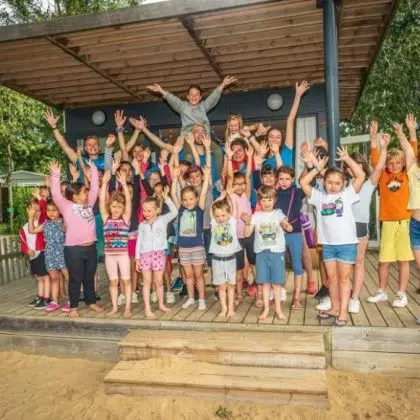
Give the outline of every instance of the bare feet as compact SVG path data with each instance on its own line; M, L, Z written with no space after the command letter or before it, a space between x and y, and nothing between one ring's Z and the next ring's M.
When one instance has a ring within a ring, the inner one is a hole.
M164 305L160 305L162 306L159 306L159 309L164 312L168 312L172 310Z
M217 318L221 319L222 317L223 319L226 318L227 314L227 309L222 309L217 316Z
M107 318L108 317L112 317L114 316L118 313L118 309L112 309L112 310L106 313Z
M145 312L145 315L147 319L156 319L156 315L152 312Z
M258 308L262 308L264 305L263 299L258 297L257 298L256 303L256 307Z
M259 316L259 320L265 320L267 317L269 313L269 308L267 308L263 310Z
M130 311L125 311L123 315L124 320L125 319L128 319L132 317L132 312Z
M283 320L285 319L285 315L284 314L281 310L279 311L276 310L276 316L279 320Z
M89 310L94 312L98 312L98 313L103 311L103 310L99 305L95 304L91 304L90 306L89 304Z
M79 317L78 309L76 308L72 308L69 313L68 315L69 317L74 319Z
M230 318L234 318L235 316L236 315L234 310L229 310L227 314L227 317Z

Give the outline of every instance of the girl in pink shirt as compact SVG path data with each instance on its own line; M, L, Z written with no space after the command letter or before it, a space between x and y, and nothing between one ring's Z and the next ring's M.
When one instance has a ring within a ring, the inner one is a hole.
M63 197L60 188L60 176L61 168L57 161L50 164L51 178L51 191L53 200L63 217L66 228L66 234L64 255L69 274L69 283L70 317L74 318L78 317L78 306L81 284L83 284L85 301L91 311L99 312L103 311L96 303L96 299L94 287L94 279L97 266L96 237L96 231L93 207L98 197L99 181L98 169L90 160L89 165L91 172L91 184L89 189L82 184L72 183L67 186Z

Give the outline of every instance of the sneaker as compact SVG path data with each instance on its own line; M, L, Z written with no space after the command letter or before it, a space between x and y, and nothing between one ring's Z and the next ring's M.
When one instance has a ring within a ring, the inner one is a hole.
M403 308L408 305L408 300L406 294L403 292L399 291L396 295L392 304L393 307L402 308Z
M280 298L281 302L285 302L287 299L287 293L286 288L282 287L281 286L280 293Z
M39 303L40 299L37 295L37 297L27 305L30 307L34 307Z
M185 309L195 304L196 303L194 299L192 298L188 298L184 304L182 306L183 309Z
M137 293L133 292L132 295L131 299L131 303L137 303L139 302L138 299Z
M388 301L388 297L386 291L385 293L382 289L378 289L371 297L370 295L367 299L367 302L372 303L376 303L386 301Z
M158 301L157 293L155 291L151 293L151 302L153 303L157 303Z
M34 309L40 310L44 310L48 305L49 304L48 300L44 299L40 299L38 303L34 306Z
M79 302L83 302L85 299L84 293L85 292L81 291L79 297Z
M315 308L319 311L327 311L331 309L331 301L329 296L328 296L321 299L319 304Z
M171 304L175 303L175 298L174 293L170 292L166 292L166 302L167 304Z
M321 299L327 297L328 295L328 288L326 286L322 285L322 286L315 295L315 296L317 299Z
M101 298L95 291L95 295L96 301L102 300L101 299Z
M45 312L52 312L56 310L60 309L61 306L58 303L54 302L51 301L45 309Z
M121 306L125 304L126 302L125 295L121 294L119 294L118 299L118 303L117 301L118 306Z
M171 284L171 290L176 291L177 291L181 290L184 284L182 277L177 277Z
M203 311L201 310L206 310L207 308L206 303L204 299L199 299L199 301L198 310Z
M66 304L61 307L61 311L65 313L69 313L71 310L70 304L68 303Z
M359 299L355 299L351 298L349 300L348 308L348 312L356 314L359 313L360 309L360 303Z

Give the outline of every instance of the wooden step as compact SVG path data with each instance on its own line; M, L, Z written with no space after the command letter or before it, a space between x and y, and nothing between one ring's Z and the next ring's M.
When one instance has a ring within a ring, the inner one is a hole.
M303 334L281 332L277 333L265 332L232 332L182 331L136 330L129 333L119 346L119 360L130 361L141 360L159 356L176 356L198 361L228 365L320 369L326 369L325 349L323 335L319 333L301 333Z
M302 369L251 367L245 366L235 367L188 360L175 357L165 357L139 361L120 361L105 378L105 391L110 394L121 394L129 396L149 395L154 396L170 396L181 395L193 398L208 399L221 401L228 400L259 403L305 405L326 408L328 404L326 371L321 369Z

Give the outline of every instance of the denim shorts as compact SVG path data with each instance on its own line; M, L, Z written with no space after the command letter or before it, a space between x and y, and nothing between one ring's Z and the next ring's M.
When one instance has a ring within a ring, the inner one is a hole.
M273 252L267 251L262 251L256 254L256 283L260 285L262 284L266 284L283 285L285 282L285 253L283 252L281 253Z
M411 217L409 229L411 246L413 250L418 251L416 250L420 250L420 221L412 218Z
M303 237L301 233L286 233L285 236L286 247L289 252L291 258L292 268L295 275L303 275L304 272L302 263L303 243Z
M323 261L326 263L330 262L335 261L341 262L347 264L355 264L357 257L357 244L328 245L323 244Z

